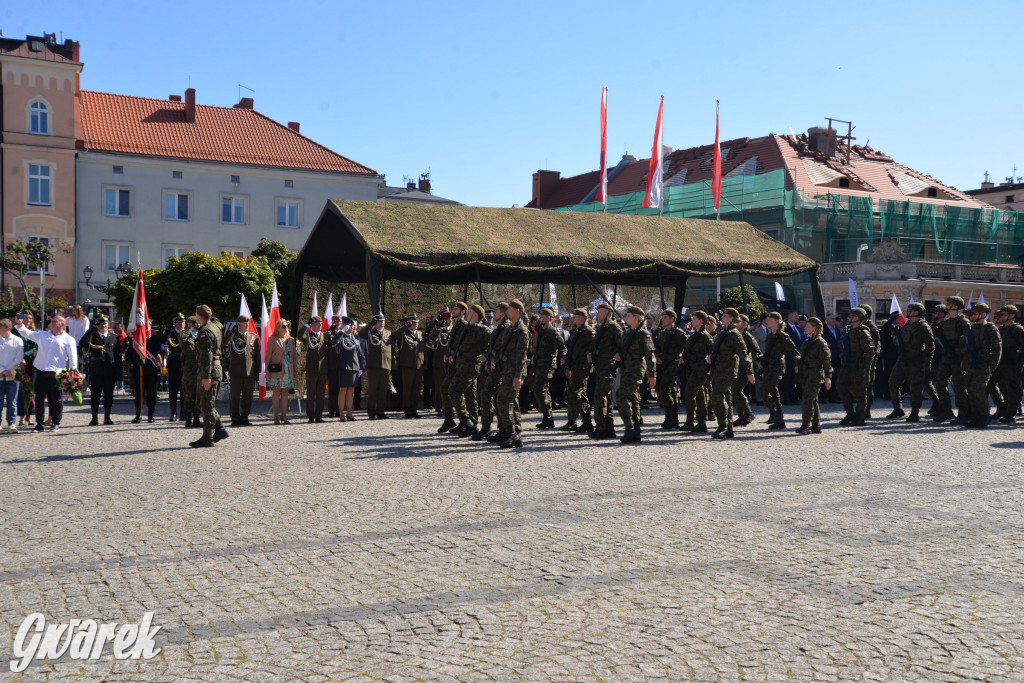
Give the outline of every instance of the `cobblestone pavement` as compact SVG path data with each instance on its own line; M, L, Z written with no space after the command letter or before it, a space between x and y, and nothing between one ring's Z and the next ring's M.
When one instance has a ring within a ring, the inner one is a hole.
M644 444L627 446L534 429L537 413L527 414L527 449L511 452L434 434L436 419L279 426L238 428L214 449L190 450L185 443L198 433L168 422L164 412L157 424L88 428L85 408L71 408L60 432L2 437L0 521L0 676L10 678L13 634L28 614L41 611L54 623L74 618L137 622L151 609L164 651L153 660L116 662L108 651L100 661L35 663L20 678L323 680L343 679L532 680L885 680L1024 679L1024 563L1023 428L994 427L982 432L874 420L867 429L839 428L835 408L828 406L823 436L767 435L762 419L728 442L658 430L659 414L648 410Z

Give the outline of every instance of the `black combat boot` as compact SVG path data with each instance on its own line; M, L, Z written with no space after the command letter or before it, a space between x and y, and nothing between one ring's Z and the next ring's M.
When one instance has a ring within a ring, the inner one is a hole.
M213 437L213 441L216 442L225 439L229 437L229 433L223 427L219 422L215 429Z
M627 443L632 441L633 433L636 428L634 427L626 428L620 440L623 443Z
M173 422L177 421L176 411L173 407L170 415L169 422Z
M486 441L490 443L499 443L503 441L508 437L508 433L503 432L499 431L495 431L488 434L485 438Z
M798 435L809 435L811 432L810 426L804 423L800 427L795 430Z
M573 432L578 431L578 426L575 419L572 420L566 423L566 424L559 428L558 427L559 431L568 432L572 431Z
M744 427L749 425L751 421L747 416L742 416L733 422L733 427Z
M838 421L838 424L842 426L848 426L854 421L855 417L852 413L847 413L844 417Z
M590 414L587 413L583 415L582 423L580 425L575 431L578 433L593 433L594 429Z
M99 422L98 421L98 411L94 411L92 414L92 418L90 422L89 421L88 426L98 426Z
M103 423L105 425L112 425L115 423L111 420L110 413L106 411Z
M781 430L786 428L786 424L784 420L780 417L777 421L772 423L768 425L768 430Z
M450 417L445 417L444 421L438 429L437 428L437 433L440 434L447 433L451 429L456 426L454 419Z
M141 422L141 413L137 412L135 416L131 421L132 424L137 424Z
M473 433L470 437L472 441L476 442L480 442L484 440L488 434L490 430L479 429L475 429Z
M460 438L471 437L477 430L477 426L475 421L469 418L462 427L455 432L456 436Z
M910 423L915 423L920 422L919 411L918 409L912 409L910 415L906 418L905 422Z
M896 419L902 417L906 415L902 408L894 408L892 412L885 416L885 419L889 420Z
M691 431L691 433L707 433L708 430L706 424L706 420L699 420L696 424Z
M694 428L694 423L689 419L679 427L680 430L686 432L692 432Z
M468 418L461 418L457 425L448 432L457 436L462 436L463 432L467 427L469 420Z
M514 431L498 444L502 448L521 448L523 445L520 435Z
M189 446L193 448L208 447L214 447L214 441L212 436L204 433L199 439L190 443Z

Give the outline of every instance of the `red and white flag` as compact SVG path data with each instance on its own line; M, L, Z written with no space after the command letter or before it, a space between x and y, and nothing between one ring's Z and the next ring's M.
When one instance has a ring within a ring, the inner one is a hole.
M323 329L329 329L332 323L334 315L333 300L333 293L330 291L325 309L324 318L326 325L321 328Z
M267 332L268 318L268 314L265 295L261 293L261 331L260 336L261 358L261 364L258 382L259 390L259 401L264 400L266 393L266 351L268 335Z
M607 206L607 169L606 146L607 140L606 136L607 128L607 87L602 87L602 91L600 115L600 168L599 185L596 200Z
M152 332L149 320L144 284L143 272L140 264L138 272L138 277L132 304L132 309L131 317L127 331L132 338L133 347L139 356L140 360L146 360L148 356L146 341L151 336Z
M900 326L906 326L906 319L903 313L896 296L893 292L890 308L890 314L894 312L899 313L899 317L897 323Z
M663 102L664 98L662 95L657 118L651 157L649 164L645 197L642 206L662 209L663 173Z
M240 311L239 316L245 316L249 319L247 331L259 335L260 334L246 301L244 295L241 296Z
M722 185L722 163L720 146L719 103L716 99L716 127L713 166L712 191L714 204L716 215L720 212L720 208Z

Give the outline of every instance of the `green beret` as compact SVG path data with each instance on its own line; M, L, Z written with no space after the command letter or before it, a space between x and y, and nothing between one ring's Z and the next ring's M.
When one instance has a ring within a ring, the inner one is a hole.
M542 315L546 315L550 317L551 317L555 316L552 309L548 307L543 307L545 308L541 308L540 313Z
M633 314L642 317L644 316L644 310L638 306L632 305L626 308L626 312L629 314Z

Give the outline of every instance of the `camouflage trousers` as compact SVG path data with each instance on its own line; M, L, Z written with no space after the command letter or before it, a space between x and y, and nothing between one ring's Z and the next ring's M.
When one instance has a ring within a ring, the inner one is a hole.
M450 388L454 373L454 369L451 364L444 364L444 374L439 384L441 407L445 418L452 418L455 414L453 405L450 394ZM435 395L435 407L437 407L437 399Z
M749 404L748 398L745 392L747 386L750 386L746 373L741 372L734 381L731 388L731 395L732 401L737 417L742 418L746 416L752 415Z
M678 415L678 405L680 401L680 394L678 384L678 366L674 361L664 365L656 387L658 399L660 404L664 410L666 416Z
M569 424L580 418L589 416L590 406L587 394L587 388L589 376L589 366L572 368L572 376L568 379L567 396L567 420Z
M921 408L923 401L922 394L929 385L930 372L926 366L917 363L909 364L899 359L893 368L889 380L889 389L894 410L902 409L902 385L906 382L910 395L910 404L912 411L916 412Z
M859 372L844 365L837 378L837 390L844 405L846 413L859 419L864 419L868 407L868 394L871 393L868 373L863 371Z
M490 430L496 412L497 404L497 398L499 387L499 376L497 371L487 372L480 391L480 421L481 431L486 432Z
M552 398L550 390L551 380L552 382L553 371L539 368L538 367L533 391L537 408L543 417L550 417L552 409Z
M182 375L181 388L182 404L180 413L182 421L187 421L194 416L199 417L199 412L197 409L197 390L199 389L196 370L194 368L184 370Z
M495 411L499 432L506 434L516 433L521 435L522 429L521 414L519 409L518 398L519 391L515 389L512 384L514 378L512 374L504 374L499 378L495 404Z
M1009 415L1015 415L1017 408L1021 405L1022 395L1021 369L1005 363L998 366L992 375L990 383L990 394L997 405L1006 407Z
M620 375L620 384L615 396L620 418L626 430L640 426L641 413L640 408L640 392L644 377L642 373L623 371Z
M720 428L730 428L732 424L732 387L736 377L730 372L722 372L712 376L711 405Z
M934 368L935 386L936 395L938 400L938 407L941 412L952 412L952 407L948 389L948 385L952 380L954 396L959 411L967 408L968 404L964 374L961 368L949 361L942 361Z
M770 414L782 416L783 412L782 400L779 386L784 374L784 366L770 367L765 369L761 390L763 401Z
M820 388L824 381L824 377L820 374L802 372L797 374L797 378L802 388L802 426L808 426L814 428L820 428L820 417L819 394Z
M476 421L479 416L477 397L477 380L479 375L480 361L475 361L458 362L453 372L448 386L449 396L454 412L461 419L470 419Z
M199 410L201 410L203 418L203 435L212 437L215 430L221 426L221 418L216 408L216 396L220 384L219 380L212 380L209 389L204 389L200 380L197 387L196 398Z
M594 417L595 428L604 430L614 428L612 397L616 372L614 365L602 367L595 366Z
M988 387L992 372L987 366L976 369L970 369L966 374L966 382L967 404L972 419L981 419L989 416L989 406Z
M686 387L685 404L687 416L687 422L697 424L705 422L708 407L707 396L704 390L706 378L704 374L698 374L690 373L687 377Z

